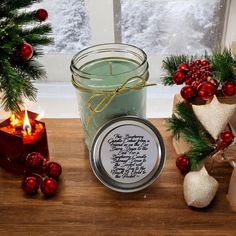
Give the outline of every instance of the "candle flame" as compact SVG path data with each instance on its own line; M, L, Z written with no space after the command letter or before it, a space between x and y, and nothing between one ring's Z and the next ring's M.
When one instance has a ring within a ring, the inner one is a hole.
M10 123L12 127L16 127L17 126L21 123L19 119L17 118L16 118L15 114L12 114L10 118Z
M24 119L23 130L25 131L25 135L31 135L31 127L30 122L28 117L28 113L26 109L25 110L25 114Z

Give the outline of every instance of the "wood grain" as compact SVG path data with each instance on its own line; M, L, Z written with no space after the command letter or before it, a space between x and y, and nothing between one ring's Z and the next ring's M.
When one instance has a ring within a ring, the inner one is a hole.
M172 144L170 135L166 132L165 120L150 120L159 130L163 136L167 151L167 159L165 167L161 175L156 182L146 189L136 193L117 193L103 186L92 173L88 157L88 152L84 143L81 122L77 119L46 119L49 147L51 160L59 161L63 167L63 173L60 183L60 191L53 199L44 199L41 194L31 197L25 196L20 187L21 181L19 177L11 175L0 169L0 235L75 235L201 235L236 235L236 213L232 212L226 199L226 195L232 168L226 163L216 165L213 174L221 184L215 200L208 208L200 210L188 208L184 201L182 187L183 177L175 167L175 159L176 155Z

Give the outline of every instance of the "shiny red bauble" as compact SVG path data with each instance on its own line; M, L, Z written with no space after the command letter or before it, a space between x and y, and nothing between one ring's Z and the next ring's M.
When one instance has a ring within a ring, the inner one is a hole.
M33 50L32 46L28 43L25 42L21 44L17 49L17 54L21 59L26 60L30 60L32 58L33 54Z
M222 91L223 95L228 96L232 96L236 94L236 82L225 82L222 86Z
M32 195L37 193L40 185L40 181L39 181L38 177L34 176L27 176L22 182L22 187L23 191L27 194Z
M213 83L212 83L209 81L202 83L198 88L198 95L200 99L201 97L201 99L206 101L209 100L216 94L217 90L217 86Z
M197 90L193 87L189 85L187 85L183 87L180 92L181 95L185 100L190 101L195 97L196 97L197 93Z
M46 20L48 17L48 12L44 9L38 9L36 12L35 18L39 21L41 22Z
M44 157L38 152L33 152L29 154L28 155L26 158L26 170L32 172L38 172L42 171L42 169L44 162Z
M185 155L184 154L182 155L177 157L176 161L176 165L179 170L180 170L182 174L185 174L189 172L190 170L190 162L189 158Z
M185 76L184 72L180 71L179 71L175 72L175 73L173 77L173 81L174 79L175 84L180 85L178 84L183 84L185 80Z
M181 64L180 64L178 68L180 70L178 71L187 72L189 69L189 67L187 63L183 63Z
M58 185L57 181L52 178L48 178L48 177L44 179L41 185L41 190L43 194L47 197L51 197L55 195L58 189Z
M55 162L47 162L47 164L45 166L45 172L48 177L57 178L61 175L62 171L62 169L61 165Z
M220 139L225 142L229 144L232 143L233 139L234 141L234 136L232 132L230 131L225 131L220 134Z

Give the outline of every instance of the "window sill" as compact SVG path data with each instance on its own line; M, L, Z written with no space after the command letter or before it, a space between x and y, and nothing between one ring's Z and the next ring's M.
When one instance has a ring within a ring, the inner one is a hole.
M79 118L79 114L78 109L77 100L74 88L70 82L46 82L42 83L37 83L35 84L38 89L38 93L37 102L33 103L33 102L26 101L26 105L27 109L37 112L44 112L46 118ZM156 86L147 88L147 118L157 118L168 117L171 115L173 98L174 94L178 92L179 88L175 86L171 87L166 87L160 84ZM0 118L5 118L10 115L6 113L2 113Z

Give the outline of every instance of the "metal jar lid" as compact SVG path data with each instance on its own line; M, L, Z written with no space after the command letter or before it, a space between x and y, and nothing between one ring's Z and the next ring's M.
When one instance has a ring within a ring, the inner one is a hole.
M163 140L158 130L147 120L136 117L125 116L123 117L115 118L104 125L97 133L93 141L90 151L90 162L94 173L99 180L106 186L113 190L120 192L133 192L141 190L152 184L159 176L163 168L165 160L165 148Z

